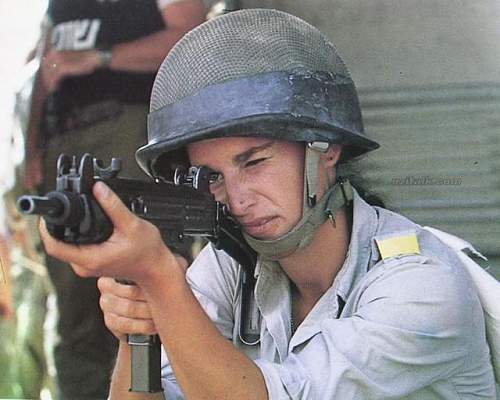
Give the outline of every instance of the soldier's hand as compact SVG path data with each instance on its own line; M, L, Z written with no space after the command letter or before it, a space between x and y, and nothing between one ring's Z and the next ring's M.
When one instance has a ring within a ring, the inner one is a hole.
M70 263L77 274L84 277L97 276L105 276L122 279L130 280L139 285L153 285L160 280L184 279L184 275L187 262L182 258L172 253L164 244L159 231L154 225L136 216L127 208L116 194L102 182L97 182L93 188L94 196L112 222L114 228L111 237L106 241L100 244L78 245L67 244L57 240L49 235L44 222L40 225L41 236L46 248L47 253L66 262Z
M96 50L76 51L63 51L51 50L44 56L41 67L42 80L44 85L47 89L48 93L55 91L64 78L72 76L80 76L89 74L93 72L100 66L101 62L99 54Z
M117 282L112 278L101 277L98 281L98 287L101 293L100 302L100 306L103 312L105 323L109 330L121 341L126 341L126 334L134 333L148 335L152 335L157 333L148 305L143 295L142 291L138 286L126 285Z

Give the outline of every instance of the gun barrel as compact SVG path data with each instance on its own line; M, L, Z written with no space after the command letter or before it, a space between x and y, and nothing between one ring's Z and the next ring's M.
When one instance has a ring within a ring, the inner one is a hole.
M57 217L61 215L64 210L64 206L61 200L53 197L38 196L24 195L19 198L17 202L18 208L21 213L29 215L35 214L52 217Z

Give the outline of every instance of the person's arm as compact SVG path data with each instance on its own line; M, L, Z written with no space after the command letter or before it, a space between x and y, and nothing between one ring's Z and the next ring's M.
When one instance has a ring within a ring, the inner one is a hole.
M47 92L39 77L38 73L34 85L32 99L32 103L26 136L25 153L25 163L24 184L27 189L33 190L43 182L43 165L42 161L43 151L39 148L40 132L40 125L43 113L43 107L47 96Z
M234 347L231 341L224 337L208 317L194 296L180 272L166 279L158 279L148 282L144 281L142 287L151 311L177 380L186 398L207 399L221 398L230 399L268 399L267 390L262 373L254 362Z
M112 57L110 68L118 70L140 72L155 72L163 61L166 55L170 50L184 34L204 21L206 16L205 6L201 0L182 0L168 5L163 9L162 13L166 28L149 36L130 42L116 45L112 49Z
M207 245L189 267L186 273L186 277L193 292L204 310L222 334L228 340L232 340L235 328L234 313L235 301L237 302L241 276L240 266L224 252L217 250L211 245ZM123 318L136 318L140 316L141 322L152 318L148 308L144 308L143 298L139 299L135 289L118 284L113 278L102 277L98 281L98 286L101 293L100 304L107 325L125 347L125 332L119 332L109 323L110 315L119 315ZM125 394L124 388L130 387L130 361L128 349L122 349L125 351L119 351L115 370L112 381L112 394L111 399L122 399ZM164 358L162 362L162 386L167 399L182 399L182 393L169 360ZM118 303L122 304L120 308L115 308ZM126 332L132 332L130 327Z
M6 237L0 234L0 318L11 319L14 315L14 311L12 293L12 287L10 273L10 252Z
M207 316L180 274L178 283L174 283L175 278L171 279L163 285L159 285L144 292L152 313L153 317L177 380L186 398L207 399L221 398L230 399L267 399L267 390L260 370L249 358L239 351L224 337ZM142 399L142 397L129 395L127 390L130 384L130 354L126 344L122 342L113 376L110 399ZM116 316L114 320L107 320L107 326L114 330L121 326L124 331L139 330L147 334L146 329L132 328L131 323L122 317ZM110 305L112 309L117 305ZM159 283L159 278L154 279Z
M26 134L25 153L25 162L24 185L28 190L33 190L43 182L42 152L39 148L40 132L40 126L42 118L44 104L48 95L47 87L43 84L42 71L44 67L43 62L43 57L49 50L49 46L50 28L47 19L42 25L41 30L41 34L36 51L36 57L40 59L40 65L34 79L31 100L31 106Z
M99 245L73 246L59 242L50 237L42 224L41 232L47 251L54 256L71 263L76 273L82 276L102 276L119 277L135 281L143 293L179 384L186 398L207 399L221 398L230 399L268 399L267 392L263 376L256 364L232 345L220 332L208 317L193 294L185 278L186 262L173 254L164 245L158 230L151 224L134 216L104 184L99 183L94 186L94 194L114 224L114 232L108 241ZM151 326L140 327L140 319L131 320L118 316L109 316L105 323L115 331L147 333ZM127 367L123 365L117 371L117 379L126 379ZM110 306L116 309L122 307L122 302ZM122 353L121 362L127 363L126 356ZM125 380L118 385L123 388Z
M162 30L135 40L115 45L110 49L112 54L111 61L104 67L117 71L140 72L156 72L166 55L179 39L187 32L204 21L206 13L204 3L200 0L183 0L169 4L161 11L166 27ZM44 59L44 82L49 92L54 91L62 80L67 77L89 74L104 66L99 50L71 51L59 51L53 48Z

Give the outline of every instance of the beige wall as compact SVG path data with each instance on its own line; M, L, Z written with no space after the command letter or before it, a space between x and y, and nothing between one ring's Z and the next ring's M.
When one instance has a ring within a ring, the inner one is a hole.
M500 81L500 0L307 0L296 1L284 0L241 0L240 5L245 8L252 7L277 8L297 15L316 26L333 40L349 67L358 87L379 87L414 86L451 83Z

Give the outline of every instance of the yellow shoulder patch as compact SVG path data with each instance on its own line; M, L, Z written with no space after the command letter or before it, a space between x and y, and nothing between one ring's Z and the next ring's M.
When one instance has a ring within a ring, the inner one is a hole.
M419 245L416 234L408 234L410 235L398 236L380 240L376 239L377 245L380 252L381 256L384 260L389 258L394 257L401 255L416 254L420 254L420 250Z

